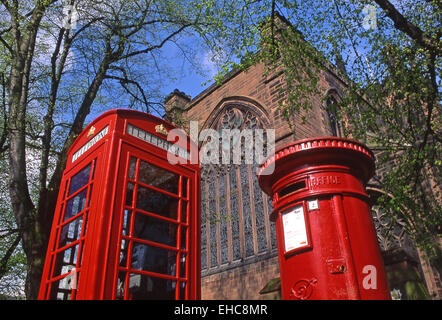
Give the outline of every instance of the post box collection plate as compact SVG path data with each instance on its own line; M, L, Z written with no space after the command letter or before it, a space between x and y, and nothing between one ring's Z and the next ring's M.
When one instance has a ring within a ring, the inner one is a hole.
M284 240L284 250L285 256L311 247L309 236L308 218L302 204L300 204L289 208L281 213L282 217L283 232Z

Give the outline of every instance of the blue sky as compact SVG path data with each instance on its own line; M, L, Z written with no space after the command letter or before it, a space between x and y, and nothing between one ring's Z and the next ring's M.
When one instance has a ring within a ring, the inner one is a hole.
M191 99L197 95L215 81L212 80L213 77L209 78L209 74L207 77L197 74L194 70L189 69L187 73L183 74L180 79L174 81L170 81L170 84L164 88L164 93L169 93L177 89L191 96Z
M165 48L171 52L165 52L171 56L169 63L176 72L176 80L173 79L165 83L169 83L164 87L163 91L166 95L176 89L180 90L193 98L214 82L214 78L218 71L218 66L212 59L213 55L210 50L204 50L202 46L198 53L192 58L196 66L192 66L190 62L182 58L179 53L176 55L176 49L171 46Z
M203 45L199 44L197 40L190 38L183 38L184 45L191 45L194 52L189 53L187 59L183 56L182 51L178 49L174 43L168 43L162 49L160 55L161 59L160 64L164 67L159 70L165 75L159 79L161 85L159 89L162 94L166 97L170 93L177 89L194 98L206 88L214 83L214 78L218 71L217 63L212 60L213 55L209 49L205 49ZM95 100L97 110L92 110L91 114L87 117L86 124L90 122L103 112L99 102ZM116 108L126 108L123 103L121 106L115 105L119 102L112 99L110 105ZM161 118L164 113L159 113L154 110L150 110L150 113ZM158 75L152 75L151 79L155 81ZM153 68L145 71L148 72L154 72Z

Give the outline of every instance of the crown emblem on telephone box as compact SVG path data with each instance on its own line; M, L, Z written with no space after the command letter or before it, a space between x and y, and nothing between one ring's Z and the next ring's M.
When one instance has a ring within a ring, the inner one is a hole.
M164 124L160 124L155 126L155 130L156 132L166 136L168 135L168 131L166 129L163 125Z

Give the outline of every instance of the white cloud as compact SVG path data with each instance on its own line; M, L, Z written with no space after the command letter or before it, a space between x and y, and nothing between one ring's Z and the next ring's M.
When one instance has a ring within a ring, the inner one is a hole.
M226 62L226 56L227 56L225 52L222 48L218 48L217 50L213 50L213 49L208 50L203 54L202 61L202 66L204 70L204 71L208 73L208 76L212 78L216 76L220 70L222 64Z

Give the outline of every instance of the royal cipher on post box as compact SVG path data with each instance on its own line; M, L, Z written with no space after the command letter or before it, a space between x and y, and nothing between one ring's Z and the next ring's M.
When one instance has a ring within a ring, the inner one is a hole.
M184 133L175 133L174 141L167 141L168 132L174 128L170 123L148 114L131 110L112 110L103 114L90 123L78 137L68 152L67 164L61 183L44 268L39 295L39 299L200 299L200 201L199 197L200 183L200 172L197 158L198 151L192 152L196 147Z
M374 157L372 152L361 143L351 140L333 137L326 137L302 140L288 145L280 149L261 166L258 177L261 188L268 194L272 196L274 209L269 219L276 222L276 227L280 268L282 299L390 299L383 263L371 214L368 196L365 191L365 185L374 173Z

